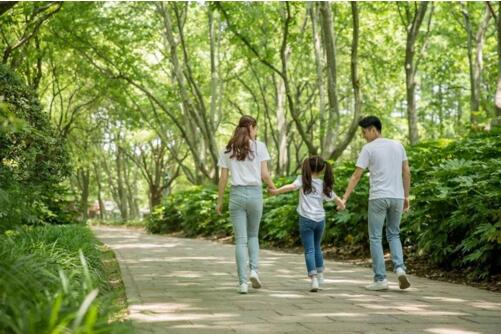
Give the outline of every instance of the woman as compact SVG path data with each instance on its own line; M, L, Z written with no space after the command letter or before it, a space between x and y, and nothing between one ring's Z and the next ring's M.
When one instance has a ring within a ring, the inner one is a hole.
M258 232L263 209L262 182L263 179L270 189L276 189L269 174L267 163L270 158L268 151L264 143L256 140L257 128L257 121L252 116L241 116L239 123L225 149L221 153L218 165L222 171L219 182L216 211L220 216L223 206L223 197L229 174L231 174L232 187L231 187L229 208L231 221L233 226L236 249L236 261L239 279L239 292L245 295L248 291L247 276L247 268L251 269L249 277L253 288L261 288L261 283L258 276L259 258L259 247Z

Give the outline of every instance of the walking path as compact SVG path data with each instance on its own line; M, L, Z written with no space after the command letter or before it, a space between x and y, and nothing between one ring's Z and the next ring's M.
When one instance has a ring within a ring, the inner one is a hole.
M137 333L348 333L422 333L451 334L501 333L501 294L464 286L430 280L411 276L412 287L404 291L399 290L394 275L389 275L390 290L386 292L368 292L362 287L371 281L372 274L370 270L342 262L326 261L326 282L324 290L314 294L308 291L308 281L305 277L305 267L302 255L262 250L260 272L264 287L259 290L250 289L248 295L238 295L237 290L237 280L233 246L204 240L175 238L147 234L139 230L105 227L92 227L98 238L114 250L120 264L129 304L129 314Z

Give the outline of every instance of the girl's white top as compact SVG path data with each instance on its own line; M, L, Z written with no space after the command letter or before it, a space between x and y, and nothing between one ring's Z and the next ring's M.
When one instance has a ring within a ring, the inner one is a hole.
M218 165L221 168L226 168L230 170L231 180L231 184L234 186L258 186L262 185L261 170L261 162L271 160L270 156L265 144L263 142L251 140L251 151L246 159L242 161L237 160L236 157L230 159L231 152L225 153L226 149L222 150L219 158Z
M293 183L296 190L300 188L299 203L297 208L297 212L302 216L311 220L319 222L325 219L325 211L323 205L323 200L331 201L336 199L336 194L333 192L331 192L330 196L326 196L323 192L323 180L315 178L312 178L312 190L309 194L305 194L302 188L303 184L301 175L300 177L299 175Z

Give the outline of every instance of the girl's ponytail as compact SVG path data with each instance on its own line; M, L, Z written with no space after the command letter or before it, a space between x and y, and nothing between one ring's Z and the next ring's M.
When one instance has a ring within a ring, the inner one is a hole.
M332 168L330 164L326 161L324 161L325 167L323 187L323 193L328 197L330 197L333 189L334 179Z
M308 158L303 161L302 168L302 178L303 190L304 194L308 194L312 192L312 173L310 163L310 159Z

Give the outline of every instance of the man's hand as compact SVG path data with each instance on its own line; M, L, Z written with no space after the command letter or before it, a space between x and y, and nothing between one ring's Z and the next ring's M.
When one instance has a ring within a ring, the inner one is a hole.
M407 196L404 200L404 204L403 208L404 212L408 212L410 208L410 202L408 197Z
M275 196L279 194L278 189L274 188L268 188L268 192L273 196Z
M338 203L337 201L337 208L336 206L337 211L341 211L345 209L346 207L346 201L344 199L340 199Z

